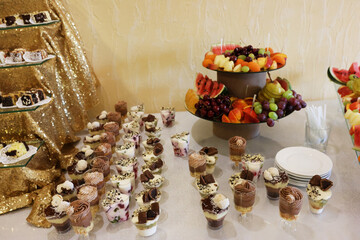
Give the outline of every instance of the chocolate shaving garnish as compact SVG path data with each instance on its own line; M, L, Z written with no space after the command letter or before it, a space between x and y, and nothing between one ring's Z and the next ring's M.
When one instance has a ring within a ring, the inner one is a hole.
M158 159L155 163L155 167L157 168L161 168L163 165L163 161L160 159Z
M157 193L157 189L156 188L152 188L154 189L150 189L148 192L149 196L149 198L153 200L156 199Z
M7 151L5 154L8 156L16 156L17 151L15 150L11 150L13 151Z
M327 179L321 179L320 184L320 188L321 190L325 191L329 190L333 185L333 182Z
M155 156L159 156L163 151L163 147L161 143L156 143L158 144L155 144L153 152Z
M152 210L148 210L147 213L147 218L148 220L152 220L156 218L157 214Z
M321 178L319 175L315 175L311 178L310 183L310 185L315 186L320 186Z
M139 212L138 215L138 223L141 224L146 223L147 221L147 212Z
M155 120L155 116L151 114L150 113L147 117L143 117L142 120L145 122L153 122Z
M203 147L200 151L199 153L204 155L213 156L213 155L218 154L218 152L217 148L213 147Z
M158 216L160 213L159 203L155 202L156 203L152 203L151 206L151 210L153 210Z
M251 171L247 170L243 170L240 175L240 178L245 180L249 180L252 181L254 177L254 175Z
M143 195L143 202L145 203L150 202L150 200L148 192L145 192Z
M203 175L201 175L200 178L200 182L202 185L206 185L206 182Z
M215 183L215 180L212 174L209 174L204 176L204 180L206 181L206 185L207 184Z
M153 179L154 177L154 175L150 172L152 171L146 170L143 174L149 179Z
M148 138L146 142L147 144L152 145L153 145L160 142L160 139L158 138Z
M147 182L149 179L144 175L146 174L141 174L140 177L140 181L143 182Z

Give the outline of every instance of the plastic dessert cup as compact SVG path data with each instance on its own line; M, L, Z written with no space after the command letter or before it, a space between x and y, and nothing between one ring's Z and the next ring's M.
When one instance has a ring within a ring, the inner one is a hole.
M165 127L169 127L173 126L173 125L175 121L175 108L171 107L162 107L160 111L160 113L162 120L163 124Z
M70 220L68 215L66 214L66 210L69 205L69 203L65 201L63 201L63 198L59 195L54 195L52 198L52 202L50 206L47 207L44 211L46 218L55 228L58 233L64 233L68 232L71 228Z
M90 205L88 202L81 200L77 200L72 202L67 210L67 215L68 213L71 223L71 224L76 234L87 236L91 230L92 230L94 225L90 209Z
M267 193L267 197L271 200L275 200L279 199L279 191L280 189L285 187L288 185L289 179L287 175L284 171L280 171L276 168L272 167L267 170L264 171L264 181Z
M235 163L235 167L237 167L239 166L239 162L241 162L241 156L245 153L246 145L246 139L242 137L238 136L233 136L235 137L230 138L228 142L229 142L229 147L230 159Z
M181 132L183 133L176 134L172 136L171 137L171 141L173 148L175 157L186 157L188 154L189 150L189 146L190 136L189 132Z
M289 230L292 231L296 231L296 221L300 212L302 205L302 200L303 196L301 192L298 188L288 186L279 190L279 209L281 220L282 228L287 231Z
M108 220L112 223L120 222L123 221L127 221L129 217L129 196L125 194L123 194L117 189L112 189L106 193L106 196L102 203L102 205L106 214Z
M135 225L138 230L138 234L143 237L147 237L152 235L156 233L157 227L157 222L159 219L160 211L159 204L157 203L153 203L149 206L145 206L138 208L140 209L135 210L132 216L132 221Z
M138 171L138 163L137 158L133 157L133 158L120 159L120 160L115 161L115 165L118 173L121 174L129 173L133 172L134 174L135 180L137 179Z
M315 214L319 214L323 212L325 206L332 195L332 191L329 189L333 186L333 182L329 180L324 178L323 179L318 175L314 175L316 176L313 176L309 183L308 183L306 191L308 196L310 211Z
M99 202L100 198L98 194L98 192L96 186L94 186L85 184L78 187L78 193L77 195L78 199L85 201L86 201L90 204L90 208L92 216L93 220L99 210Z
M111 179L110 179L113 186L113 187L118 188L121 193L126 194L131 194L133 191L135 187L135 179L134 172L131 172L127 173L116 175L111 176Z
M255 183L251 181L245 180L235 185L234 190L234 199L235 209L239 212L241 217L246 217L246 214L252 211L254 203L255 203L256 187Z
M203 212L207 220L209 228L214 229L214 230L219 229L223 227L223 222L228 212L229 204L229 199L224 196L225 195L219 194L213 194L201 200Z
M260 178L264 161L264 157L260 154L254 154L256 155L249 154L245 154L241 157L242 169L251 171L253 173L254 177L253 181L256 183L259 178Z

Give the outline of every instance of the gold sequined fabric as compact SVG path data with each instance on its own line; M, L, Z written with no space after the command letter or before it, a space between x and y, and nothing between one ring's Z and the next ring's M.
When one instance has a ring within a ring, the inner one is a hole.
M40 210L47 204L50 185L62 174L60 168L65 168L70 164L72 154L71 150L64 154L64 145L78 140L74 133L83 129L88 120L87 115L87 110L96 105L99 101L96 90L98 82L84 52L78 32L72 20L60 0L0 0L0 17L17 14L38 12L46 10L50 12L51 17L61 21L50 25L0 30L0 50L5 49L25 48L30 50L41 49L46 49L49 54L53 54L57 56L41 65L0 69L0 90L4 93L28 89L34 87L40 87L53 97L52 101L34 111L17 113L0 114L0 141L20 140L40 138L45 141L45 145L35 156L28 166L23 168L0 169L0 215L5 213L34 204L33 210L27 220L38 227L49 227L49 223L45 219Z

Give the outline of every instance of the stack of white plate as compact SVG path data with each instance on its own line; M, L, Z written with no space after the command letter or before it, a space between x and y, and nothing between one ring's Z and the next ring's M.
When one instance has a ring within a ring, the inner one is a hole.
M275 166L281 170L283 170L288 174L289 178L289 184L301 187L306 187L311 178L315 175L319 175L323 178L328 178L331 176L331 172L333 164L330 158L325 154L315 149L304 147L289 147L281 150L276 154L275 159Z

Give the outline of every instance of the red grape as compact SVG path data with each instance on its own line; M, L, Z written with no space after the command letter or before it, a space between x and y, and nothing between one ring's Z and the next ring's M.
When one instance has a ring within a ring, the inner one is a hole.
M305 101L301 100L300 99L300 103L302 108L306 108L307 105Z
M265 122L267 118L267 117L268 116L263 113L262 113L257 116L257 117L260 122Z
M282 101L281 101L277 103L278 108L282 110L284 110L286 106L286 103Z
M269 127L273 127L274 125L275 124L273 119L269 118L267 120L267 124Z
M283 117L284 113L285 112L281 109L279 109L276 111L276 115L277 114L279 118Z
M294 107L296 111L298 111L302 109L300 102L299 104L298 104Z
M207 112L207 117L209 118L213 118L214 116L214 112L211 110Z

